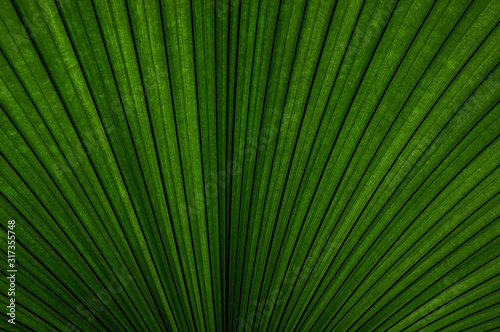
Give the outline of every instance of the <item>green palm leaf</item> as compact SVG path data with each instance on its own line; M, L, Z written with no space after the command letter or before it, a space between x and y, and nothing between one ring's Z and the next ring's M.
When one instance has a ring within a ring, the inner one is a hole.
M261 0L257 1L113 0L0 0L0 183L2 275L1 292L4 314L0 327L9 331L489 331L500 329L500 104L500 3L496 0L334 0Z

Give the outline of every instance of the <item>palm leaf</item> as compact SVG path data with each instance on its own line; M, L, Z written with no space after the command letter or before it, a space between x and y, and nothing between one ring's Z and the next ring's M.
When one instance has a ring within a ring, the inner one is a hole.
M5 309L15 297L15 315L5 316L0 326L7 331L451 331L500 329L499 247L500 243L500 4L495 0L356 0L350 1L292 0L226 1L0 0L0 203L2 214L2 297Z

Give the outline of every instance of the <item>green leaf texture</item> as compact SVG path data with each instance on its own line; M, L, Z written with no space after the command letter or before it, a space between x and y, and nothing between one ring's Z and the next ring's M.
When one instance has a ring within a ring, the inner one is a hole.
M0 195L2 331L499 331L500 326L500 1L493 0L0 0ZM15 231L15 325L8 321L10 299L7 231ZM7 221L15 219L15 229Z

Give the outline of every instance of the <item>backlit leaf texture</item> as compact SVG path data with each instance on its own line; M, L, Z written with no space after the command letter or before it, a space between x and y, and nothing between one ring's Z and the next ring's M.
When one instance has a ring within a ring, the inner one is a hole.
M500 331L500 1L493 0L0 0L0 196L2 331ZM9 321L8 238L9 220L15 220L15 324Z

